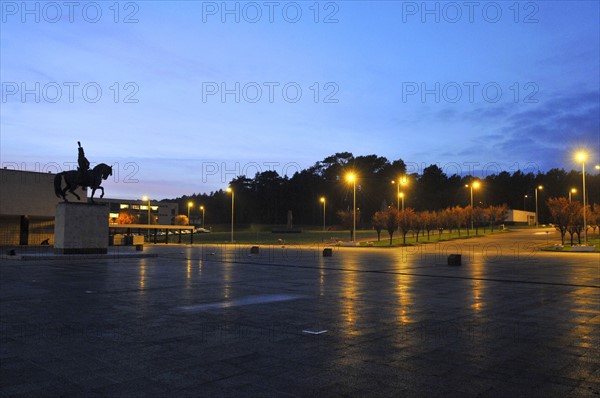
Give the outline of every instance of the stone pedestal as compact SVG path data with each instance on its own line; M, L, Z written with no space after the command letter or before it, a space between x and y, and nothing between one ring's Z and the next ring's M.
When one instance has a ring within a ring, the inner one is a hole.
M54 252L58 254L106 254L108 246L109 237L108 219L109 221L109 209L108 205L91 204L81 203L60 203L56 206L55 225L55 235Z

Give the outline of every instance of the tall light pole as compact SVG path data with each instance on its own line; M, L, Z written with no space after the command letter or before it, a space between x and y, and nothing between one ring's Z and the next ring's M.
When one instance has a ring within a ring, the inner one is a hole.
M204 205L203 207L201 204L200 209L202 212L202 228L204 228L205 222L204 224L205 216L205 210Z
M407 184L407 180L406 177L401 177L396 181L397 180L392 180L392 184L396 184L397 186L397 194L398 202L397 207L399 211L400 209L400 199L403 198L403 194L400 191L400 185L404 185Z
M524 203L523 210L526 211L526 200L528 197L528 195L524 195Z
M326 229L326 199L325 197L321 197L320 200L321 203L323 203L323 231L327 230Z
M572 194L573 194L577 193L577 189L573 188L569 191L569 203L573 202L572 201Z
M235 242L234 241L234 192L232 188L228 186L227 191L227 192L231 193L232 197L231 214L231 243Z
M350 173L347 177L348 181L352 182L353 184L353 224L352 237L352 241L355 242L356 240L356 178L354 174Z
M542 190L544 186L540 185L539 186L535 188L535 206L536 212L535 210L536 217L535 215L536 221L536 227L539 227L538 207L538 190Z
M147 207L148 220L147 223L149 226L151 223L151 212L150 199L145 194L142 199L143 201L147 201L148 202L147 205L148 209Z
M471 211L472 213L474 208L473 197L473 188L477 189L480 187L480 183L477 181L474 182L470 184L466 184L465 187L470 188L470 197ZM471 230L474 229L474 223L473 216L471 213Z
M192 208L193 204L194 203L190 201L189 203L188 201L188 211L187 215L188 219L188 223L189 223L190 215L190 209Z
M399 211L400 207L400 181L399 179L397 185L395 180L392 180L392 184L396 184L397 188L397 202L398 200L397 208Z
M583 216L584 238L584 245L587 245L587 222L586 215L587 211L586 206L586 191L585 168L585 163L586 155L584 152L580 152L577 154L577 158L582 164L582 170L583 200Z

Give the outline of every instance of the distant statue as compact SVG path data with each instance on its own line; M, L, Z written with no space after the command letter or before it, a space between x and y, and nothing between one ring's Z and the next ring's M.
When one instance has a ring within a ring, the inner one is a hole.
M100 186L102 180L105 180L112 175L112 167L104 163L100 163L91 170L86 171L83 177L80 175L80 171L74 170L58 173L54 179L54 185L55 193L58 197L62 197L64 201L68 201L65 194L70 191L79 201L81 198L74 190L80 186L84 188L90 187L92 191L90 199L92 203L94 202L93 198L96 190L99 189L102 191L100 198L104 197L104 188ZM62 180L64 179L66 186L62 189Z
M78 146L78 168L80 179L82 182L85 178L86 173L89 169L90 163L86 157L85 156L84 150L82 146L81 145L80 141L77 142Z
M78 169L59 173L55 176L54 183L55 194L59 197L62 197L64 201L68 201L65 194L70 191L79 201L81 198L75 191L76 188L81 187L85 189L90 186L92 193L90 199L93 204L93 198L96 190L99 189L102 191L100 198L104 197L104 188L100 186L101 182L112 175L112 167L104 163L100 163L91 170L89 169L90 163L85 156L84 149L78 140ZM62 180L64 179L66 186L62 189Z

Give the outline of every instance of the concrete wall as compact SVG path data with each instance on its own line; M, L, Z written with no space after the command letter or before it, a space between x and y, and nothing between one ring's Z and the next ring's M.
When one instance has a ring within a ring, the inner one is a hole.
M4 169L0 169L0 245L38 245L47 238L52 245L54 238L54 222L56 207L62 200L55 195L53 182L56 174ZM79 188L78 193L81 197L80 201L69 194L68 199L73 202L80 203L87 203L87 192Z
M37 216L54 217L56 205L63 200L55 196L53 182L56 174L24 171L4 169L0 169L0 215L5 216L19 216L23 215L30 216ZM77 201L76 197L69 195L68 200L74 202L87 202L87 192L79 188L77 191L81 197L81 201Z

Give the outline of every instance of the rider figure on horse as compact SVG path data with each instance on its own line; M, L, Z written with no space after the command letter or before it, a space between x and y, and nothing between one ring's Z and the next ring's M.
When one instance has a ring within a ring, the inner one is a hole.
M90 163L86 157L85 156L84 150L79 141L78 142L78 163L79 179L82 184L84 184L87 178L87 172L89 169Z

